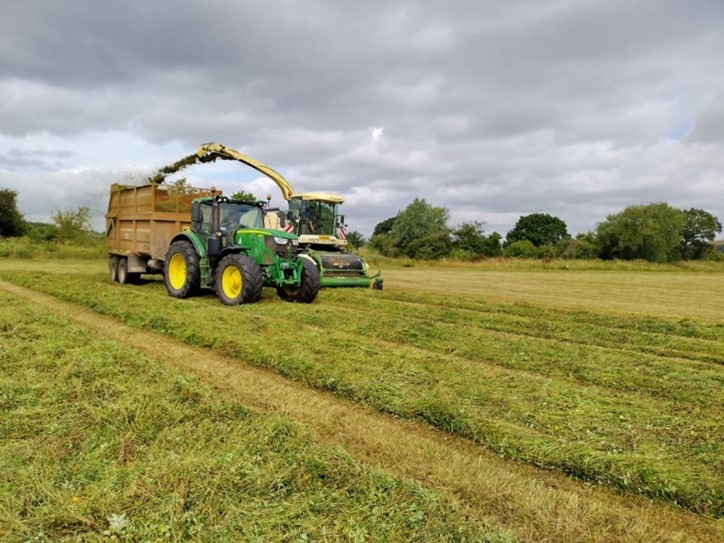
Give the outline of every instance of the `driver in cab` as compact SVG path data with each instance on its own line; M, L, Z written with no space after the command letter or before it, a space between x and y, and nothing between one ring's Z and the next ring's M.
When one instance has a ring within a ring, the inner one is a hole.
M241 211L237 209L231 209L226 211L220 222L220 229L222 230L229 231L238 229L240 225Z

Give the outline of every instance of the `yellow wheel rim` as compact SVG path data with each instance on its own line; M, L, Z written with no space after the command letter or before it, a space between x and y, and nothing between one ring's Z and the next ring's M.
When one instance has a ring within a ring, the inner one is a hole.
M221 283L222 291L228 298L233 299L237 298L241 293L243 280L239 269L234 266L229 266L222 272Z
M187 273L185 260L182 254L177 253L172 256L168 266L168 270L167 270L169 282L174 289L178 290L182 288L186 281L186 277Z

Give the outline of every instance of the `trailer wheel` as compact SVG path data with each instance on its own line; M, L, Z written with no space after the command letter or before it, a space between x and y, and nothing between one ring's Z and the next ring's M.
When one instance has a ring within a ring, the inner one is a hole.
M118 262L117 271L117 279L120 284L128 284L128 271L127 269L128 265L126 257L120 257Z
M277 293L279 297L288 302L309 303L313 302L319 292L320 286L320 273L314 262L306 258L302 258L303 265L300 284L296 287L288 286L277 287Z
M263 279L261 269L257 263L247 256L236 254L231 254L224 257L217 269L215 285L217 296L224 305L236 305L242 303L252 303L258 301L261 296L263 287Z
M138 284L140 280L140 273L128 272L128 261L126 257L118 257L118 263L116 268L117 272L117 281L121 284Z
M197 294L200 288L200 274L199 257L192 243L188 241L181 240L172 243L166 255L164 269L164 281L169 295L178 298L185 298Z
M108 256L109 277L112 282L118 282L118 271L119 257L115 255Z

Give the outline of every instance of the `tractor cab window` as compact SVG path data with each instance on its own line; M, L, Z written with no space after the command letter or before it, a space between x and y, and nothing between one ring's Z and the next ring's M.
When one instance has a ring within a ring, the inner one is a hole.
M335 230L336 210L337 204L314 200L302 200L300 203L300 214L301 234L322 235L333 235Z
M204 202L199 204L199 216L195 218L193 225L193 229L199 232L202 232L207 234L211 232L212 213L212 209L211 202Z
M261 228L263 223L262 211L259 206L237 202L222 202L219 204L220 210L220 228L223 230L235 230L239 228Z

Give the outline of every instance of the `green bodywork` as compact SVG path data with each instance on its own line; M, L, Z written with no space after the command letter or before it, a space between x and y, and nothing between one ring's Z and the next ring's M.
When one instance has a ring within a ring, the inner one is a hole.
M367 288L372 284L374 288L378 289L382 287L381 271L371 276L368 271L368 266L362 257L340 250L335 251L306 249L306 254L315 261L320 272L320 286L325 287L360 287Z
M354 254L346 250L346 241L338 236L344 225L344 217L339 214L339 206L343 199L337 196L318 193L293 195L289 201L289 210L284 218L292 224L294 233L298 235L300 245L315 262L320 272L320 286L325 287L367 287L382 288L383 280L379 271L373 275L369 273L369 266L361 256Z
M193 244L199 256L201 286L212 287L214 280L214 269L224 256L234 253L247 255L262 268L264 286L275 287L300 285L302 278L302 260L298 255L298 236L286 232L262 227L263 217L261 207L251 203L227 200L221 204L220 214L241 211L244 216L234 225L212 229L211 211L213 198L201 198L193 201L194 209L191 228L180 233L171 241L188 240Z

